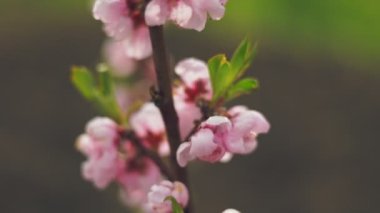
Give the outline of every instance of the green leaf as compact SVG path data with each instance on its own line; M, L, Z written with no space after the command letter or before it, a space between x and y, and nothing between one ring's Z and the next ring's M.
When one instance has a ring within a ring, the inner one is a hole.
M123 116L117 103L114 97L115 96L105 96L98 91L96 96L96 100L95 102L97 105L100 111L104 112L104 114L120 122L124 121L123 120Z
M234 53L231 60L231 64L234 75L235 74L234 78L236 79L242 76L247 69L251 64L256 53L256 45L254 45L250 42L248 38L245 38L240 44Z
M240 80L229 89L227 95L227 101L231 100L240 96L244 94L248 94L259 87L259 83L256 79L252 78L245 78L241 80Z
M83 96L90 101L94 103L96 107L106 115L112 118L121 123L124 121L125 116L122 112L117 103L114 91L114 83L112 77L109 72L107 67L103 65L98 66L97 79L97 83L95 78L87 68L83 67L73 67L72 70L71 78L74 85Z
M77 89L86 99L91 100L94 98L96 89L95 82L95 80L93 76L89 70L85 67L79 67L75 66L72 68L71 75L71 80L74 85Z
M231 66L226 57L227 56L220 54L222 55L217 55L211 58L208 62L208 66L212 85L213 91L213 99L215 99L219 97L224 91L232 82L231 79L231 75L230 68Z
M99 89L101 93L105 96L109 96L113 95L113 82L112 77L110 73L107 69L99 69L98 71Z
M172 205L172 213L184 213L184 211L181 206L174 197L170 196L169 196L164 200L168 200L171 201Z
M254 89L258 87L258 83L255 79L249 78L238 81L243 75L251 64L256 52L256 46L251 43L248 38L245 38L239 45L235 51L230 61L222 54L217 55L213 57L208 61L208 65L211 81L213 91L213 95L212 99L210 103L210 107L218 106L222 104L226 101L231 100L243 94L246 94L250 92Z
M218 80L219 70L223 63L225 63L226 60L227 62L226 56L222 54L212 57L208 62L208 67L212 85L213 92L216 93L218 92L220 85L219 87L220 82Z

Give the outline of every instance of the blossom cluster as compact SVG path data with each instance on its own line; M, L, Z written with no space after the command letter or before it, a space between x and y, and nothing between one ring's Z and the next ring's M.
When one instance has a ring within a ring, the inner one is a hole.
M183 28L196 30L200 31L204 29L209 15L213 20L218 20L224 17L226 0L151 0L147 5L145 0L95 0L92 11L95 19L102 22L104 30L109 38L104 45L104 57L113 75L117 77L125 78L134 77L138 69L144 71L138 73L141 77L139 82L132 86L128 86L121 84L117 84L117 101L125 108L137 100L148 100L147 85L153 84L154 79L154 70L153 63L151 58L152 50L148 27L153 26L162 25L170 21ZM179 108L184 107L179 104ZM194 111L195 109L189 109Z
M188 196L186 187L181 183L164 181L159 169L149 158L139 155L137 148L126 138L121 135L126 128L105 117L98 117L91 120L86 127L86 132L79 137L77 147L88 159L83 163L82 172L85 179L91 181L99 188L104 188L114 181L121 186L123 200L130 206L138 206L148 212L169 212L168 202L164 198L171 195L168 191L175 189L184 193L181 198L177 198L178 193L173 195L182 205L186 207ZM214 115L199 124L188 141L182 143L176 152L179 165L186 166L189 161L196 159L213 163L230 159L233 154L248 154L255 150L257 143L257 135L268 132L270 127L268 122L262 114L254 110L250 110L243 106L236 106L228 110L219 110L221 114ZM178 76L178 81L173 88L173 93L176 110L179 116L181 133L183 140L189 135L196 121L202 118L202 113L198 105L199 101L211 101L212 91L208 68L205 62L194 58L189 58L179 62L174 71ZM142 144L146 149L156 152L162 157L166 157L171 152L165 130L165 126L159 110L153 103L148 102L130 116L129 123L130 129L134 131ZM166 191L165 197L162 191Z
M130 58L139 60L144 59L150 56L152 52L148 26L164 25L167 21L171 21L182 28L191 29L202 31L205 27L208 16L215 20L219 20L224 16L226 0L152 0L146 6L144 0L96 0L93 7L93 15L96 20L100 20L104 25L104 30L109 37L119 43L118 45L124 50L126 56Z
M137 150L129 143L125 141L122 144L122 139L120 135L120 128L115 122L108 118L104 117L97 117L88 122L85 133L80 136L77 141L77 148L88 158L82 165L82 171L83 177L87 180L92 181L97 188L102 189L106 187L112 182L116 182L121 186L122 194L129 196L124 200L131 205L139 205L147 201L145 195L149 190L151 185L161 181L161 175L159 170L155 164L148 158L138 156Z
M106 117L95 117L87 123L84 133L78 137L76 147L87 159L82 165L82 177L93 183L98 189L103 189L113 183L119 186L121 199L128 206L147 213L173 213L175 204L185 210L190 202L189 190L185 184L175 180L165 162L168 158L181 167L186 167L190 161L197 160L213 163L230 161L233 155L239 154L244 155L251 153L256 149L258 135L269 131L270 125L266 118L259 112L243 106L235 106L228 109L222 107L225 101L251 90L254 80L250 79L237 82L248 65L252 54L248 43L243 43L236 53L241 59L234 58L230 64L223 58L216 57L218 63L215 69L225 66L224 70L231 69L228 74L218 73L218 75L228 75L229 82L219 78L225 85L216 87L215 72L210 64L195 58L189 58L179 61L175 67L176 80L171 87L175 110L179 119L180 144L177 150L171 150L164 120L160 110L154 102L148 102L148 87L155 82L155 71L151 57L152 49L148 27L162 25L171 22L182 28L202 31L205 27L208 18L219 20L225 15L226 0L95 0L93 8L93 18L101 21L109 38L104 44L104 55L110 76L104 75L104 69L101 70L100 86L96 87L95 78L86 70L79 70L74 83L83 95L105 109ZM222 213L240 213L234 209L227 209ZM227 87L235 86L235 93L228 93Z
M235 106L227 112L225 116L212 116L202 123L196 133L191 138L189 142L182 143L177 152L177 159L180 166L186 166L188 162L194 159L197 159L209 162L217 162L223 160L230 159L233 154L248 154L254 151L257 146L257 136L262 133L268 133L270 126L264 115L254 110L249 110L243 106Z

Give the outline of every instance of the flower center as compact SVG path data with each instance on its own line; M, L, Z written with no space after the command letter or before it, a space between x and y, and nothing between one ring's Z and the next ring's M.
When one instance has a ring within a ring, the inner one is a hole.
M193 88L187 88L185 89L186 97L186 101L191 102L195 102L198 97L203 94L206 94L208 91L206 87L205 81L199 80L197 82L196 80L195 87Z
M145 24L144 14L143 13L144 1L142 0L126 0L126 4L128 9L130 13L129 14L130 17L133 21L135 29L136 28L140 26Z
M154 133L150 131L149 130L147 134L144 138L145 143L146 141L146 145L148 148L152 148L156 150L158 149L160 144L164 139L164 133Z

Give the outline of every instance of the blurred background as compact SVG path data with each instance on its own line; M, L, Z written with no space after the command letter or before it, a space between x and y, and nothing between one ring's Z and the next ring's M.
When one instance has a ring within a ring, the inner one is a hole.
M270 134L261 137L259 148L254 154L244 157L236 157L231 163L212 166L196 162L191 165L191 179L197 213L217 213L228 207L233 207L245 213L306 213L337 213L380 212L378 191L380 174L379 159L380 80L380 2L375 0L322 0L316 1L294 0L230 0L225 18L217 22L209 21L206 30L201 33L171 27L167 29L168 44L177 61L190 55L206 60L216 53L231 52L246 34L259 42L259 51L250 73L260 79L261 87L257 93L239 99L245 104L264 113L273 125ZM38 0L34 1L2 0L0 4L0 66L2 75L0 81L0 212L73 212L128 212L118 200L116 186L101 192L80 177L80 163L85 159L74 148L74 140L83 130L85 123L97 113L83 100L69 82L69 72L71 65L75 64L93 67L99 60L102 41L105 37L100 23L92 19L89 0Z

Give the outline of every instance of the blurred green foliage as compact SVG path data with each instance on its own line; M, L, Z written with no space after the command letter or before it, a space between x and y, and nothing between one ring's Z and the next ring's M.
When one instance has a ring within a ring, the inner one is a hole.
M222 33L226 35L214 38L223 38L234 36L242 37L249 31L261 40L275 42L275 46L280 45L304 52L308 52L328 53L349 61L376 62L380 52L380 1L376 0L320 0L316 1L294 0L229 0L228 9L225 17L222 22L209 22L206 33L214 35ZM22 20L33 18L37 20L51 20L54 25L54 20L69 21L87 21L91 19L91 0L57 0L53 1L47 0L28 1L14 0L0 1L0 13L5 17L0 24L12 24L18 18Z

